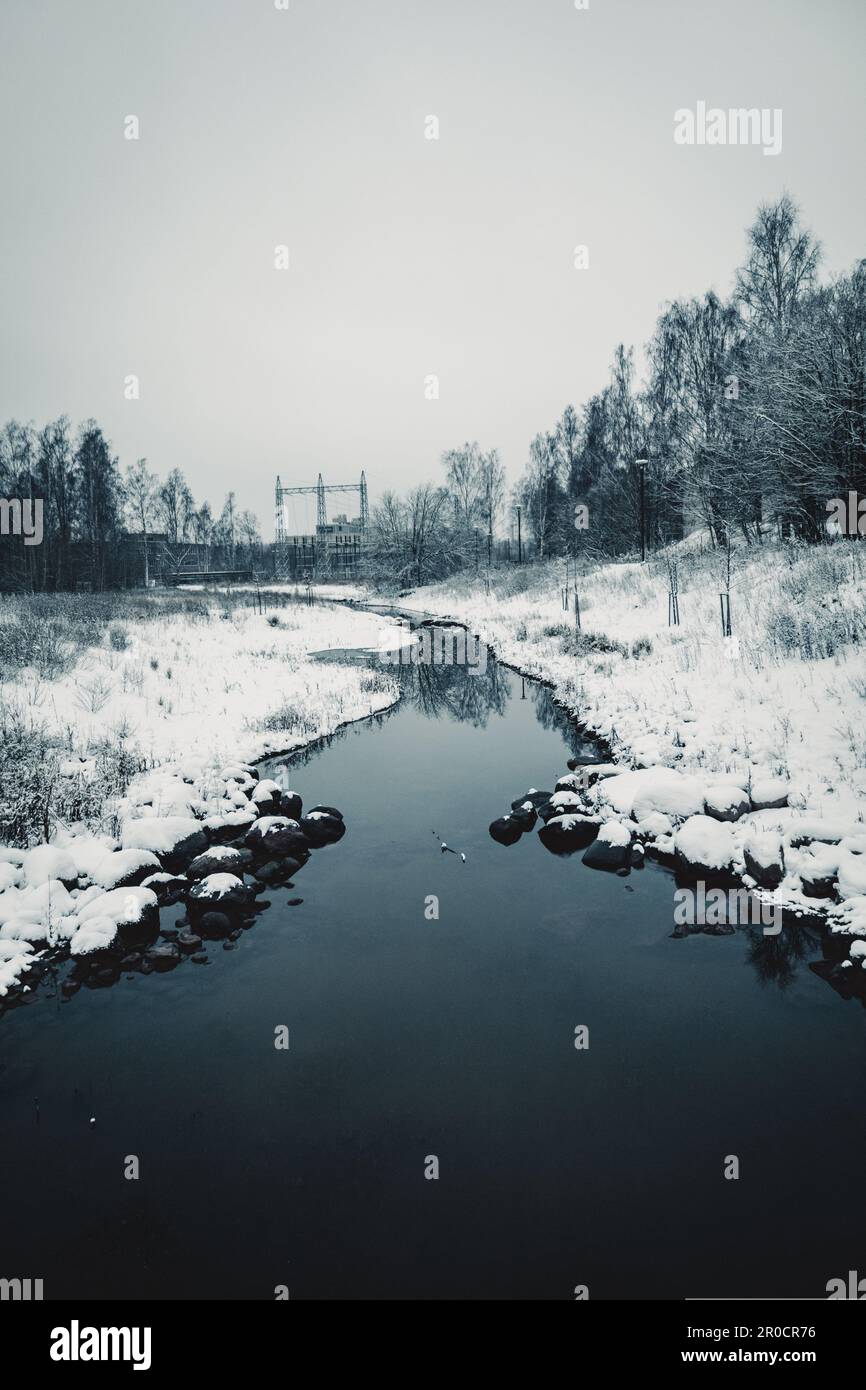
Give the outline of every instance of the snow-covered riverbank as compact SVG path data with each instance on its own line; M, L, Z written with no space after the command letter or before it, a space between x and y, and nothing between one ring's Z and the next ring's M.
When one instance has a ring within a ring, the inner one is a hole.
M80 640L81 615L88 598L65 600L67 625L59 624L48 646L26 601L7 601L0 616L2 652L32 656L32 664L4 663L1 712L7 739L2 807L6 830L0 842L0 996L27 970L43 947L67 940L77 955L108 945L119 926L153 910L159 885L141 886L164 867L158 855L175 851L177 837L225 838L235 816L240 837L258 813L273 812L275 805L257 792L243 764L301 746L391 705L400 696L396 681L384 671L311 659L309 652L335 648L376 646L383 619L343 607L291 602L287 591L263 595L262 612L236 597L138 595L127 612L118 598L110 623L94 625L94 641ZM36 797L44 800L44 846L33 814Z
M573 570L564 609L565 568L562 562L492 572L425 587L400 600L401 604L461 621L490 645L500 659L553 685L558 698L589 732L603 739L626 776L602 777L590 788L577 789L570 809L639 823L644 842L687 863L687 848L708 858L707 872L727 870L761 886L765 897L801 911L826 910L834 930L866 938L866 705L866 564L862 546L848 544L819 548L772 545L739 549L734 556L731 592L734 639L721 638L719 594L725 587L725 559L693 537L662 560L601 567L577 579L582 629L575 627ZM677 560L681 626L668 626L668 566ZM563 769L539 769L538 787L560 776ZM863 964L863 946L854 941L850 965Z

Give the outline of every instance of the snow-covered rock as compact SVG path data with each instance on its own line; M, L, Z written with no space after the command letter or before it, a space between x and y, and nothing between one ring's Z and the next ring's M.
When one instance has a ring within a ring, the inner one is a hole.
M783 847L781 837L777 832L769 831L749 830L743 840L742 846L746 870L759 886L769 889L775 889L782 881L785 872Z
M179 901L189 887L189 880L184 875L175 875L165 872L161 872L149 876L143 880L140 886L147 888L155 893L160 906L165 906Z
M233 873L214 873L196 882L189 891L188 902L190 909L204 910L217 909L222 911L247 908L254 902L255 896L254 890L248 887Z
M146 850L174 861L190 859L207 848L208 840L201 823L192 817L176 816L146 817L125 821L122 828L121 843L124 850L131 849Z
M27 852L23 860L23 870L27 884L32 887L38 886L52 880L58 880L68 885L74 885L79 877L77 865L68 850L49 844L43 844Z
M702 814L692 815L674 834L675 855L682 866L691 873L711 875L729 870L735 857L736 845L731 824Z
M111 918L118 926L139 924L152 915L157 906L156 896L151 890L141 886L130 886L96 894L82 907L79 902L76 913L81 923L103 916Z
M636 826L636 833L643 838L653 841L665 836L671 835L673 828L671 818L660 812L653 812L639 821Z
M210 841L216 843L226 840L236 839L256 823L256 812L252 807L242 808L235 808L231 802L226 802L226 809L217 814L209 816L202 823Z
M705 780L698 776L682 773L673 768L655 767L631 771L607 778L596 785L595 795L600 804L606 804L622 815L631 815L638 823L656 811L677 818L683 818L703 812L706 788Z
M341 814L334 815L323 811L313 811L302 817L300 823L300 827L310 844L317 846L336 843L345 833L346 827Z
M848 836L840 842L839 849L838 876L838 891L841 898L845 899L866 894L866 836Z
M757 810L785 807L788 803L789 785L787 780L776 777L760 777L752 780L750 791L752 807Z
M152 851L144 849L125 849L120 851L107 853L97 863L91 877L96 884L107 890L123 886L129 886L140 882L149 875L161 869L160 859Z
M708 786L706 790L704 808L707 815L721 821L736 821L750 810L749 797L742 788L732 784L722 783Z
M521 817L514 813L512 813L496 819L490 823L488 830L490 837L498 843L507 846L513 845L519 841L526 828Z
M599 828L597 836L583 854L583 863L589 867L615 872L628 866L630 861L631 831L622 821L612 820L606 822Z
M544 819L549 819L551 815L559 815L571 812L580 812L584 810L586 805L582 796L574 790L558 790L552 795L545 811Z
M282 790L280 786L276 781L269 779L264 779L259 781L252 793L251 800L256 806L279 806Z
M249 850L242 850L225 845L215 844L191 862L186 871L188 879L196 880L221 872L229 872L240 876L252 862L253 856Z
M587 846L594 838L598 831L598 821L591 817L579 814L563 814L550 818L539 830L539 839L549 851L559 854L569 854Z
M70 954L74 956L85 955L110 948L117 934L117 923L110 917L95 915L80 925L71 938L69 946Z
M808 845L799 857L796 866L801 882L802 891L805 896L820 899L833 897L835 893L836 881L839 869L841 852L837 844L831 844L815 840Z
M298 822L286 817L277 816L261 817L248 830L244 840L245 846L258 855L264 855L270 858L291 855L295 857L308 851L309 842Z

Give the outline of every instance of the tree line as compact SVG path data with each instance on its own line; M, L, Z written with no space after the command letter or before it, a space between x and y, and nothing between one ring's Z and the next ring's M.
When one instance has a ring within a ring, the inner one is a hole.
M759 543L771 527L811 542L826 536L827 501L853 493L866 496L866 259L842 275L820 282L821 248L787 194L757 210L729 298L714 292L666 304L646 346L640 379L633 346L616 345L607 383L580 405L567 404L559 419L531 439L525 471L508 497L500 454L473 441L443 453L440 480L420 484L403 495L388 491L372 510L362 552L362 572L375 583L406 586L524 556L600 559L627 555L675 540L694 525L704 526L714 545L725 545L736 531L747 543ZM35 498L44 506L41 545L0 545L0 587L54 591L79 587L105 588L187 568L272 570L280 558L262 546L257 520L229 492L219 513L196 501L179 468L160 481L141 458L122 471L98 423L89 419L75 432L63 416L41 428L10 421L0 433L0 498Z
M87 420L75 432L67 417L59 417L40 428L11 420L0 431L0 497L41 503L41 543L28 546L4 534L0 548L0 589L53 592L83 588L97 590L145 581L154 574L171 574L192 562L202 568L255 568L263 549L257 519L251 512L239 509L234 492L228 492L221 510L215 513L207 501L197 504L181 470L175 468L161 481L142 457L123 470L96 420Z
M710 290L702 296L665 305L646 349L643 376L638 380L633 346L616 345L607 383L580 406L567 405L558 421L531 439L525 471L511 495L510 520L518 514L534 555L601 559L639 552L642 538L649 547L670 543L695 525L705 527L713 544L724 546L735 532L748 543L758 543L772 527L810 542L826 537L827 502L851 491L866 495L866 259L849 273L819 283L821 249L788 194L760 208L747 234L746 254L727 299ZM471 535L479 527L494 526L504 500L498 456L468 445L444 455L445 483L416 488L404 499L389 494L374 512L370 564L373 574L389 569L418 581L441 577L472 562ZM487 466L496 485L485 483Z

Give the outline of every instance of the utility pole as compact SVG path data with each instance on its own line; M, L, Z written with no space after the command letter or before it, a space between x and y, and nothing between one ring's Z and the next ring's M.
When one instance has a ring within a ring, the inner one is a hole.
M521 508L519 505L517 508L518 546L518 563L523 564L522 540L521 529Z
M644 562L646 558L645 500L645 474L648 461L644 450L638 456L636 460L640 476L640 528L641 550L641 561Z
M368 495L365 471L362 470L360 481L360 527L363 534L367 532L369 520Z

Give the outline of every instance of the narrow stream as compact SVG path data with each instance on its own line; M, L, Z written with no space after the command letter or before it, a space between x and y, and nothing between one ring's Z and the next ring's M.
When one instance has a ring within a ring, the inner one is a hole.
M292 782L306 802L339 806L349 829L340 844L317 851L290 888L267 890L272 905L230 951L210 950L210 963L80 991L66 1002L49 982L0 1020L0 1275L44 1278L46 1298L272 1298L279 1284L295 1299L571 1299L582 1284L593 1299L722 1296L825 1297L826 1282L866 1263L863 1181L864 1009L837 996L809 967L822 956L816 932L786 929L778 940L750 931L673 940L673 876L655 864L621 878L548 853L533 832L509 849L491 841L486 827L530 786L550 788L572 753L589 751L543 689L490 660L483 675L458 667L404 668L404 698L391 713L355 726L294 760ZM724 1179L727 1156L739 1158L739 1180ZM589 1049L574 1048L577 1026L589 1028ZM273 1046L278 1026L289 1028L289 1050ZM141 1176L123 1176L134 1154ZM424 1177L436 1156L439 1179Z

